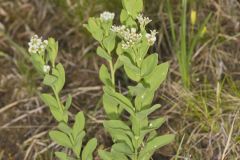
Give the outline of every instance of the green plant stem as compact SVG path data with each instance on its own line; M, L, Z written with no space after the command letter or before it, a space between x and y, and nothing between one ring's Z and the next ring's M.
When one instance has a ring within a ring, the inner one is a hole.
M134 159L132 160L138 160L137 154L137 150L135 148L135 152Z
M111 75L112 84L114 85L114 89L115 87L115 71L113 66L113 62L110 60L108 61L109 63Z
M167 0L167 8L168 14L170 21L170 25L171 33L174 45L175 43L176 45L176 39L175 26L173 16L173 11L170 3L169 0Z
M64 109L61 104L61 102L59 96L56 92L55 89L52 88L56 99L59 107L60 107L63 112L64 110Z
M180 34L181 40L181 52L177 52L179 53L178 59L179 59L180 70L182 77L183 83L185 88L189 88L190 87L189 68L188 56L187 47L187 37L186 33L187 27L186 28L187 22L187 0L183 0L182 3L183 13L181 17L181 30Z

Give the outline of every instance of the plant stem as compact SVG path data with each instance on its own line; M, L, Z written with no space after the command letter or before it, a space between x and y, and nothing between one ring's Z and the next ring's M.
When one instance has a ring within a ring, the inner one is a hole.
M59 107L60 107L63 112L64 110L64 109L62 105L61 106L61 102L59 96L56 92L54 88L52 88L56 99Z
M113 62L110 60L108 61L109 63L111 75L112 84L113 84L115 88L115 71L113 66Z

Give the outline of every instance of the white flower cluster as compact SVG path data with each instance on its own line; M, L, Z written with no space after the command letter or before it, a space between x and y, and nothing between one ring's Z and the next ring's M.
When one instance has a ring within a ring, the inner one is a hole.
M152 30L150 35L148 32L146 35L145 35L149 44L149 45L153 45L155 43L156 39L156 34L157 34L156 30Z
M115 16L115 14L110 12L104 11L106 12L101 13L100 15L100 19L104 20L105 21L113 20Z
M50 66L48 65L44 65L43 68L44 73L49 73L50 70Z
M126 28L126 26L124 25L120 26L112 26L111 29L113 32L120 34L124 32Z
M141 33L137 33L137 32L136 28L130 28L132 29L127 28L124 26L112 26L112 31L117 33L124 41L122 44L122 48L125 49L127 49L131 47L137 43L142 39L142 35Z
M33 35L35 36L32 36L29 43L28 42L29 47L28 51L31 53L38 53L40 54L44 52L48 44L48 41L46 40L42 41L42 37L38 37L38 35Z
M152 21L153 20L151 20L147 17L143 17L143 14L139 14L137 17L137 19L140 24L141 25L145 27L146 25Z

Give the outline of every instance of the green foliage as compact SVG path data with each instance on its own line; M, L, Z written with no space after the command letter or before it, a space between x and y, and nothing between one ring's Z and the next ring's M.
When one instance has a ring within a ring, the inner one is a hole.
M160 108L160 104L152 105L155 92L166 78L169 66L169 62L158 64L158 56L156 53L148 55L147 56L148 50L155 41L155 31L151 31L150 35L145 28L146 24L151 21L139 14L143 11L143 0L122 0L123 8L121 12L120 19L122 26L103 27L113 23L113 17L110 18L102 16L95 18L90 18L85 26L92 35L99 43L100 46L97 49L97 54L108 62L108 68L106 65L102 65L99 72L99 76L104 85L103 106L109 120L104 121L103 125L106 130L111 136L114 143L112 146L110 151L99 150L99 156L104 160L149 160L157 149L170 143L174 140L174 135L169 134L161 136L157 135L157 130L164 122L165 118L149 119L149 115ZM128 86L128 94L124 95L118 92L115 83L115 71L121 68L123 68L128 78L132 80L135 84L135 86ZM124 114L126 110L128 116L127 120L120 117Z
M188 8L188 0L182 0L182 5L181 3L182 9L181 8L180 26L179 31L176 30L176 26L178 25L174 24L179 22L174 22L173 16L174 16L173 12L173 8L171 3L170 0L167 0L167 11L170 23L171 35L171 42L173 50L176 53L179 65L179 69L181 74L182 81L184 86L185 87L189 89L191 84L191 73L190 75L191 69L191 65L192 59L194 52L196 49L197 45L199 45L206 31L206 25L209 20L211 16L211 14L208 15L205 19L203 23L196 26L197 15L196 11L192 10L191 14L191 18L189 18L191 21L191 25L188 21L188 16L187 12ZM190 27L188 27L188 24L190 24ZM177 33L179 33L179 36L177 36ZM179 37L179 39L176 38Z
M84 116L82 112L80 112L76 115L75 119L75 123L74 123L72 128L69 127L66 123L62 122L59 123L58 128L59 130L54 131L50 131L49 134L52 140L56 142L58 144L64 147L66 147L72 149L77 159L81 159L79 158L82 157L82 160L89 160L93 159L92 156L92 154L95 149L97 144L97 140L94 138L90 140L89 141L83 149L82 151L82 147L83 139L85 135L85 131L83 130L85 125L85 120ZM61 152L56 152L56 156L59 157L64 158L66 157L65 153Z
M72 101L71 95L68 95L65 105L60 101L59 95L64 86L65 82L65 72L63 67L61 63L55 65L55 61L57 56L58 50L58 44L53 38L49 38L48 41L43 41L37 36L35 36L31 39L30 46L32 49L30 53L32 61L37 70L43 75L43 84L50 87L53 91L53 95L50 93L44 93L40 95L43 102L49 107L52 114L55 119L59 122L58 126L58 130L54 130L49 132L49 137L59 145L63 147L71 149L75 156L74 157L70 156L63 152L55 152L56 157L57 157L61 160L93 160L92 154L95 149L98 141L94 138L88 141L85 147L82 147L83 139L85 136L84 125L85 127L85 119L83 113L79 112L75 117L75 122L71 128L68 124L68 111L71 105Z
M160 136L156 133L166 119L161 117L154 119L149 118L150 114L160 108L160 104L152 105L154 94L166 77L169 67L169 63L158 64L158 56L156 53L147 55L149 48L155 43L157 31L153 30L149 34L145 27L151 20L141 15L143 8L143 0L122 0L123 8L120 16L121 26L112 26L114 17L114 13L106 12L102 13L99 18L89 18L88 22L85 26L95 39L99 42L100 46L97 49L97 54L108 62L108 66L102 65L99 72L99 76L104 85L103 105L109 120L104 121L103 125L111 136L114 142L110 151L99 150L99 156L104 160L149 160L157 149L170 143L174 140L174 135L168 134ZM36 36L31 41L30 48L31 56L34 64L39 71L44 75L43 84L50 87L54 93L45 93L40 95L45 104L48 105L53 116L59 123L57 129L49 132L50 138L61 146L72 150L74 157L63 152L55 152L56 156L62 160L92 160L94 151L97 145L97 140L94 138L88 141L82 148L83 140L86 134L84 130L85 120L83 113L79 112L75 117L75 120L72 126L68 125L68 111L71 105L72 97L68 96L65 105L61 102L59 95L65 84L65 72L61 63L55 65L58 49L58 44L53 38L49 38L47 42L43 41ZM115 85L115 72L122 67L128 78L134 82L134 86L128 86L128 94L124 95L118 91ZM126 119L120 118L127 112Z
M47 49L48 53L49 53L51 54L47 54L50 61L53 67L54 65L55 67L55 61L57 56L58 50L58 44L53 38L49 38L48 41L48 45Z

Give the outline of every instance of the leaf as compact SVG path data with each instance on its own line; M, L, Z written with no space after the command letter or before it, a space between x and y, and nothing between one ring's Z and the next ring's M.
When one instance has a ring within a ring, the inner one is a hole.
M142 12L143 8L143 1L141 0L122 0L123 5L124 9L126 9L128 14L129 14L135 18L138 14L138 13Z
M139 120L141 119L139 119L135 116L131 116L130 118L132 125L132 131L133 131L135 136L139 137L140 135L140 131L142 127L143 124L145 124L141 122L144 122Z
M148 84L149 84L152 90L155 91L166 78L169 66L169 63L167 62L165 63L163 63L157 66L151 74L144 78L144 81Z
M56 92L59 93L62 89L65 83L65 72L63 67L61 63L59 63L56 67L56 69L53 69L53 76L54 74L57 78L57 81L54 82L54 87Z
M149 44L146 37L144 37L141 44L140 42L137 46L138 49L139 47L138 54L139 52L139 57L143 60L147 53L149 49Z
M137 110L138 111L139 111L145 108L151 104L154 97L154 93L153 91L149 89L145 89L145 91L138 95L136 97L134 103L135 101L135 106Z
M75 122L73 126L73 134L74 140L78 135L84 128L85 124L85 120L83 112L78 112L76 116L75 117Z
M68 160L68 157L66 153L62 152L55 152L56 157L60 159L61 160Z
M171 134L166 135L160 136L159 136L150 141L146 144L141 152L140 151L139 157L141 157L148 153L149 152L155 151L160 148L172 142L173 141L175 136Z
M49 94L41 94L40 96L43 102L48 106L49 106L51 112L55 119L59 122L63 120L63 113L60 107L62 106L58 106L58 104L55 98Z
M119 120L107 120L109 121L104 121L103 126L104 124L104 128L111 134L112 133L115 135L117 131L120 135L121 134L127 135L132 138L134 137L134 136L131 130L128 125L127 125L123 122Z
M138 82L141 80L140 71L139 69L139 73L137 70L137 72L128 66L124 65L124 69L128 77L132 80Z
M111 153L103 150L98 150L98 154L102 160L114 160Z
M54 83L57 81L57 77L47 74L46 74L43 81L43 84L48 86L53 87Z
M109 61L113 60L112 59L112 58L103 48L99 46L97 49L97 55L98 55L103 58Z
M128 159L124 154L114 151L108 152L103 150L99 150L98 152L101 159L104 160L128 160Z
M159 118L158 118L147 123L150 123L146 125L148 126L143 127L143 129L141 131L141 135L143 136L149 133L149 132L153 132L154 131L161 127L164 122L165 122L165 118L161 117Z
M131 130L128 125L123 122L124 121L116 120L107 120L109 121L105 121L103 122L104 128L108 129L107 128L117 129L121 129L125 131L131 131Z
M143 94L146 89L143 85L142 83L139 83L135 86L128 86L129 91L132 96L135 96Z
M140 69L133 64L130 58L124 55L120 55L119 58L125 66L126 66L138 74L140 74Z
M116 40L116 35L112 32L108 37L103 40L103 44L104 46L107 50L109 54L112 52L115 47L115 42L116 44L115 40L116 42L115 38Z
M140 157L139 156L139 160L147 160L151 159L151 158L154 153L154 151L150 151L152 152L149 152L144 155Z
M113 85L111 81L111 77L106 66L103 64L100 69L99 74L100 80L107 86L111 86L112 88Z
M118 58L114 65L114 71L115 71L120 68L123 64L121 60Z
M58 127L59 130L69 135L71 135L72 129L65 123L64 122L60 122L57 127Z
M148 136L147 141L148 142L152 140L158 135L156 130L154 130L150 132Z
M68 111L64 110L62 114L63 120L66 124L68 121Z
M119 132L119 129L113 130L114 129L109 129L108 131L110 134L115 144L117 142L125 143L132 152L134 151L134 147L133 147L131 139L133 138L131 135L131 137L127 135L127 134L123 132Z
M135 4L136 12L139 12L137 13L142 12L143 8L143 0L136 0Z
M141 76L143 77L147 76L154 70L157 65L158 61L158 55L156 54L152 54L150 55L145 59L143 61L141 67Z
M148 117L147 116L154 112L156 110L160 108L162 106L159 104L157 104L148 109L138 112L136 116L140 119L144 119Z
M92 17L88 19L88 24L86 25L85 26L92 35L97 41L101 42L103 38L103 32L99 25L99 23L97 19Z
M121 106L122 107L129 113L132 115L134 114L134 110L135 110L130 100L121 94L113 91L111 91L104 89L104 92L107 94L120 104Z
M116 50L117 55L119 56L123 54L124 52L123 48L122 47L121 43L118 43ZM118 57L118 59L119 59L119 58Z
M158 118L154 120L150 121L149 126L150 128L159 129L157 128L161 127L161 125L165 122L165 118L159 117L161 118Z
M130 16L125 22L126 26L137 28L137 24L135 20L135 19Z
M137 67L132 63L130 58L126 56L122 55L120 55L119 58L122 62L124 65L124 69L129 78L133 80L138 82L141 78L140 73L140 69Z
M67 122L67 119L65 115L64 117L64 114L61 109L59 109L55 107L50 107L51 114L52 114L55 119L59 122L63 121L66 122Z
M107 120L109 121L104 121L103 126L104 124L104 127L110 134L114 141L121 142L125 142L129 146L132 151L134 150L132 145L131 138L133 138L134 137L132 133L130 128L123 122L119 120Z
M43 69L43 67L45 63L41 55L37 54L31 54L31 59L32 63L36 69L40 74L44 74Z
M126 155L132 155L133 153L127 144L123 143L116 143L112 146L112 150L116 151L117 152L122 153Z
M77 157L80 158L80 155L82 147L82 142L85 135L86 134L85 131L80 131L82 132L78 134L74 141L74 144L72 148Z
M55 60L57 56L58 52L58 44L53 38L49 38L48 41L48 47L47 48L48 54L47 54L51 63L52 63L52 66L55 66Z
M55 98L49 94L41 94L40 97L45 104L50 107L53 107L58 108L58 104Z
M66 101L65 106L65 110L68 110L70 108L72 101L72 96L69 94Z
M103 106L105 111L107 115L110 119L118 119L120 112L119 114L119 109L118 104L112 97L107 94L104 94L103 97Z
M126 10L124 9L123 8L120 15L120 19L121 23L124 23L126 21L128 21L126 20L130 17L129 16Z
M49 134L50 138L58 144L65 147L71 148L72 146L71 142L69 138L65 133L58 131L50 131Z
M95 149L97 145L97 139L95 138L93 138L89 141L88 142L82 152L82 160L91 160L94 158L92 156L93 152Z

